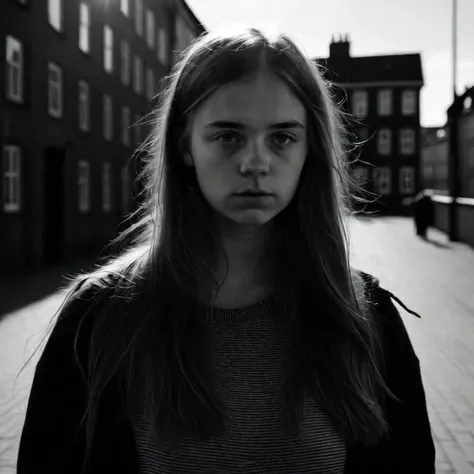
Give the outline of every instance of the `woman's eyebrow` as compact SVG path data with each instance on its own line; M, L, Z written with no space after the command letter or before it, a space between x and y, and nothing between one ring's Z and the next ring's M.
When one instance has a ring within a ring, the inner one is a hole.
M241 130L247 128L244 124L237 122L231 121L218 120L210 122L205 128L207 129L211 128L212 129L222 128L231 129L239 129ZM284 122L272 124L267 128L274 129L293 129L297 128L302 129L306 129L305 125L300 122L296 120L290 120Z

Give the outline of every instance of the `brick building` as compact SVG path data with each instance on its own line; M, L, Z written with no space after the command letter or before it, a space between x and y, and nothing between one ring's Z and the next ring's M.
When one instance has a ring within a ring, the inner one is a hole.
M146 132L140 121L149 112L161 78L170 72L176 54L204 29L183 0L44 0L40 2L27 0L1 0L0 5L0 134L0 142L3 152L0 186L0 274L21 271L47 263L57 263L76 255L96 253L113 237L124 216L132 209L131 192L137 166L131 159L136 145L142 141Z
M350 42L347 37L331 41L329 57L315 59L325 70L326 79L337 85L346 111L351 113L354 119L349 127L357 142L365 143L357 148L356 153L359 159L353 166L354 177L368 191L381 197L369 209L390 213L404 212L401 200L416 193L419 188L420 128L420 91L423 85L422 67L420 54L407 54L361 57L355 57L350 54ZM373 198L372 194L365 197Z

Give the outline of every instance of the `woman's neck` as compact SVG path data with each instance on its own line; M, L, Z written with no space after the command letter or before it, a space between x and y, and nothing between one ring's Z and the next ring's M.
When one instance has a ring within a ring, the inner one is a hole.
M249 301L267 296L272 290L273 283L271 277L274 273L273 263L275 259L272 255L270 237L271 225L261 225L243 226L235 224L229 224L220 228L220 251L217 259L216 276L220 285L218 297L224 300L233 299L236 293L249 295Z

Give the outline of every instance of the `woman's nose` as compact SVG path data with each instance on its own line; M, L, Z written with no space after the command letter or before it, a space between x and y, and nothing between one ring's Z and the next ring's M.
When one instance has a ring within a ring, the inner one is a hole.
M240 172L244 175L254 175L258 176L268 174L270 170L270 152L266 148L264 143L256 143L255 144L251 144L245 152L240 163Z

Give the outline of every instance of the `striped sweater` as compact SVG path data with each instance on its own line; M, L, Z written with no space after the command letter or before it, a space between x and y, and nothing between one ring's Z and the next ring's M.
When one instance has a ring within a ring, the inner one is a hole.
M150 421L144 401L135 434L141 474L264 474L343 474L346 452L344 442L337 433L325 414L312 399L306 399L303 408L300 434L291 433L284 429L282 423L284 404L282 395L286 383L285 366L291 342L284 324L275 317L275 303L270 298L241 309L216 309L210 314L209 331L212 348L212 365L216 380L216 390L226 410L227 430L224 436L206 441L183 439L178 446L165 443L158 445L152 441Z

